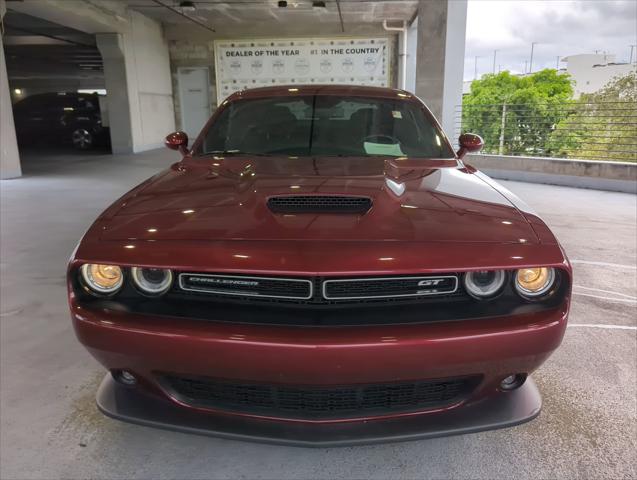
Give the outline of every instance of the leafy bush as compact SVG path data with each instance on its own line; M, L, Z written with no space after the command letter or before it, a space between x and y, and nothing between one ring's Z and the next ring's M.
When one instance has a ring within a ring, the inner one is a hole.
M485 141L485 151L491 153L534 155L542 155L547 153L546 148L547 141L557 124L568 116L573 90L570 76L551 69L546 69L524 77L511 75L507 70L496 75L491 74L485 75L480 79L472 82L470 93L463 98L463 117L462 130L481 134Z

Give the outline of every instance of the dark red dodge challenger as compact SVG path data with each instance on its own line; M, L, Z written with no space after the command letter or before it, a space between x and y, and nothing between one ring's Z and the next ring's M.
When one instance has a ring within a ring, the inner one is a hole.
M563 249L544 222L516 196L461 160L466 153L482 148L478 135L462 134L457 154L423 102L401 90L346 86L295 86L256 89L234 94L221 105L190 148L184 132L169 134L166 145L181 152L183 159L131 190L101 214L82 239L67 268L70 310L78 338L109 371L97 393L97 405L106 415L141 424L230 437L305 445L336 445L422 438L511 426L538 416L542 399L530 376L558 347L565 331L571 291L571 268Z

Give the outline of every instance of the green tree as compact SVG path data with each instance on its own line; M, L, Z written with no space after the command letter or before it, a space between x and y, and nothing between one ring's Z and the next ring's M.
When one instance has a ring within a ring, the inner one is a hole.
M470 93L463 98L463 116L462 131L479 133L485 139L485 152L519 155L547 155L546 143L556 125L568 115L568 107L573 94L572 83L569 74L561 74L552 69L546 69L524 77L511 75L507 70L496 75L490 74L472 82Z
M608 159L624 161L637 162L637 74L631 74L621 77L617 77L596 93L584 95L571 107L572 112L568 117L560 121L549 139L548 148L554 152L555 156L588 159Z

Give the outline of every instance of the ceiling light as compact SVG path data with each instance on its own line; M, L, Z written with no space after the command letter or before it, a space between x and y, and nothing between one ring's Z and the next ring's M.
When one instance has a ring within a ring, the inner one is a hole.
M183 10L188 11L194 11L196 10L196 6L194 2L192 1L181 1L179 5Z

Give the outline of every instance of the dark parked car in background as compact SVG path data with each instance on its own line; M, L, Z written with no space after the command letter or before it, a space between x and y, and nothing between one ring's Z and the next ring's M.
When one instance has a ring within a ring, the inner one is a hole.
M109 142L109 132L106 119L102 119L102 110L100 106L100 97L96 94L83 94L71 92L34 94L14 104L14 116L16 131L20 144L27 145L37 142L71 144L77 149L86 150L99 146L107 146Z

